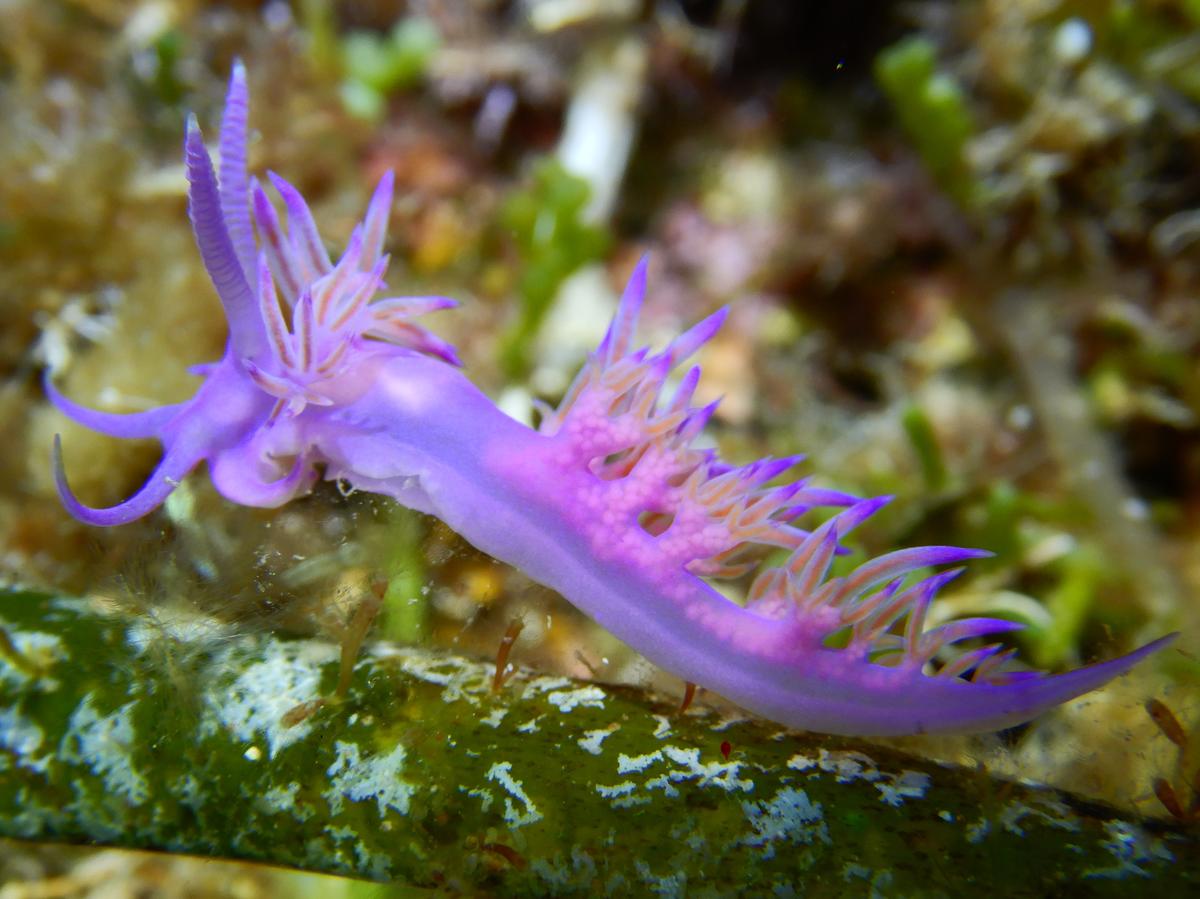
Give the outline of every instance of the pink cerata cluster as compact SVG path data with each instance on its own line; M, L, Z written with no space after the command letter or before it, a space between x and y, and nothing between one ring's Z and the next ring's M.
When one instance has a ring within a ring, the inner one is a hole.
M861 499L798 481L772 486L799 458L766 459L735 467L694 444L716 405L692 405L701 369L691 365L670 391L667 379L721 327L724 311L710 317L656 352L632 344L646 277L645 262L634 271L611 326L558 407L534 430L508 417L463 375L453 348L410 319L454 304L442 297L380 298L388 259L382 253L393 189L392 174L384 175L340 259L331 261L300 192L274 173L268 177L286 209L286 228L263 188L246 174L247 92L244 69L233 70L220 133L218 178L194 118L188 121L185 149L190 215L198 248L228 318L230 334L224 358L199 370L205 380L191 401L120 416L84 409L46 385L51 399L69 417L107 435L161 440L164 456L144 486L126 502L109 509L88 509L68 489L56 441L54 464L61 499L74 516L93 525L121 525L153 511L200 461L207 461L215 487L231 502L276 507L308 491L319 476L340 480L439 518L477 547L557 591L654 663L778 723L815 731L862 735L988 731L1016 724L1105 683L1166 643L1170 636L1120 658L1055 676L1010 669L1011 650L987 639L1019 627L1006 619L970 618L927 629L925 617L936 592L962 570L921 573L986 554L945 545L903 549L866 561L844 577L829 572L841 539L886 503L886 498ZM708 581L746 575L758 568L743 605L724 597ZM795 523L815 505L841 509L811 533ZM783 565L761 565L762 546L787 551Z

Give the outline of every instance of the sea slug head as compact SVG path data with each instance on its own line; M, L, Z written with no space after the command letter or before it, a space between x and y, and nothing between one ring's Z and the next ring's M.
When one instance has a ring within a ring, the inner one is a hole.
M189 185L188 208L197 247L226 314L230 332L226 352L219 362L196 369L206 380L191 401L131 415L117 415L86 409L63 397L47 380L47 395L65 414L93 429L119 437L156 437L165 445L162 461L143 487L127 501L109 509L91 509L78 501L68 487L56 438L53 463L60 497L73 516L96 525L120 524L141 517L160 505L184 476L201 461L208 461L216 487L233 502L274 507L309 489L316 476L315 463L320 461L320 411L352 401L368 388L379 363L391 356L420 353L457 366L455 349L411 319L455 304L444 297L374 297L383 287L388 258L382 253L393 192L393 174L382 176L363 220L354 230L339 261L331 261L308 206L298 190L273 172L268 176L287 213L282 221L265 189L246 174L248 89L242 63L233 66L220 131L218 177L194 116L188 122L183 152Z

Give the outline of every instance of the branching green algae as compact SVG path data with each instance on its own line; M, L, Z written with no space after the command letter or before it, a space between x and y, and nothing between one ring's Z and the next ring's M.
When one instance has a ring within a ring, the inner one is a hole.
M661 895L959 895L984 883L1005 896L1043 896L1078 887L1090 895L1122 895L1134 880L1167 897L1197 888L1197 840L1179 828L1137 822L1055 791L997 781L980 772L938 766L879 747L779 731L767 723L724 719L698 709L680 716L637 691L520 672L495 696L490 665L416 649L378 646L359 662L348 697L319 704L337 681L338 650L326 643L241 633L200 618L177 621L159 633L144 621L106 613L83 601L15 591L0 598L0 622L11 650L0 657L0 836L84 842L242 858L373 879L507 895L655 893ZM150 648L164 640L174 648L170 667Z

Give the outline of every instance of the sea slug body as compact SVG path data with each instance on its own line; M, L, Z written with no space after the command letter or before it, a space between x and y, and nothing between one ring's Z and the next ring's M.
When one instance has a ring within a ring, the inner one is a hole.
M75 405L47 383L49 397L65 414L96 430L119 437L156 437L165 446L161 463L134 497L110 509L88 509L69 491L56 443L54 465L61 499L75 517L97 526L126 523L149 513L203 460L224 497L249 506L278 506L307 491L321 474L440 518L474 545L554 589L655 663L773 720L804 729L857 735L989 731L1025 721L1050 707L1098 687L1165 644L1170 636L1117 659L1055 676L1008 670L1011 651L984 639L1018 627L1005 619L972 618L925 629L926 613L937 592L962 569L917 575L926 569L957 564L985 553L953 547L905 548L865 562L849 574L832 577L829 568L843 538L886 503L811 486L806 480L775 484L800 458L766 459L735 467L693 443L716 407L691 404L701 369L691 365L671 391L667 380L722 326L722 310L655 352L632 344L647 277L644 261L634 272L607 334L561 401L535 431L508 417L463 375L453 348L410 319L453 304L439 297L373 299L383 289L387 258L382 253L393 189L392 174L384 175L339 261L329 259L305 200L286 180L268 176L286 210L286 228L265 190L246 176L246 76L239 63L232 74L220 135L218 179L194 118L188 124L185 148L190 214L198 248L229 320L230 336L223 359L203 369L204 382L191 401L132 415L104 414ZM727 599L708 582L755 572L744 606ZM841 508L811 533L795 523L812 507ZM759 563L763 547L784 550L787 560L770 568Z

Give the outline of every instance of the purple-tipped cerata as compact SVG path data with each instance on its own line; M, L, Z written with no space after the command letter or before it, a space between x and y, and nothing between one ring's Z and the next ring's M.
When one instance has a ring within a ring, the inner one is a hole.
M1009 670L1011 651L987 639L1015 629L1010 621L977 617L926 628L926 614L938 590L960 570L935 571L983 554L949 546L893 551L836 577L829 570L841 540L887 501L862 499L796 481L776 483L799 456L730 465L694 443L716 405L692 405L701 369L692 365L668 388L669 376L720 328L725 312L711 316L655 353L632 344L646 278L645 261L636 268L605 338L537 432L506 416L460 372L453 348L410 319L452 303L439 297L373 299L383 288L387 259L382 253L394 182L385 174L339 261L331 261L300 192L274 173L268 177L287 214L282 221L265 190L245 174L247 87L239 64L233 71L220 137L220 172L215 172L195 121L189 121L185 146L191 217L198 247L229 321L230 337L223 359L204 369L204 383L189 402L132 415L105 414L78 407L47 385L50 398L68 417L117 437L157 437L165 447L161 463L137 495L112 509L88 509L68 489L56 443L54 465L60 494L70 512L87 523L113 526L153 511L198 463L207 460L215 486L230 500L252 506L277 506L308 490L320 473L441 518L473 544L553 588L661 667L784 724L812 730L859 735L992 730L1015 724L1111 680L1166 643L1169 637L1114 660L1055 676ZM744 606L725 597L708 582L756 572ZM841 509L810 533L796 523L814 505ZM778 566L762 566L763 547L787 554Z

